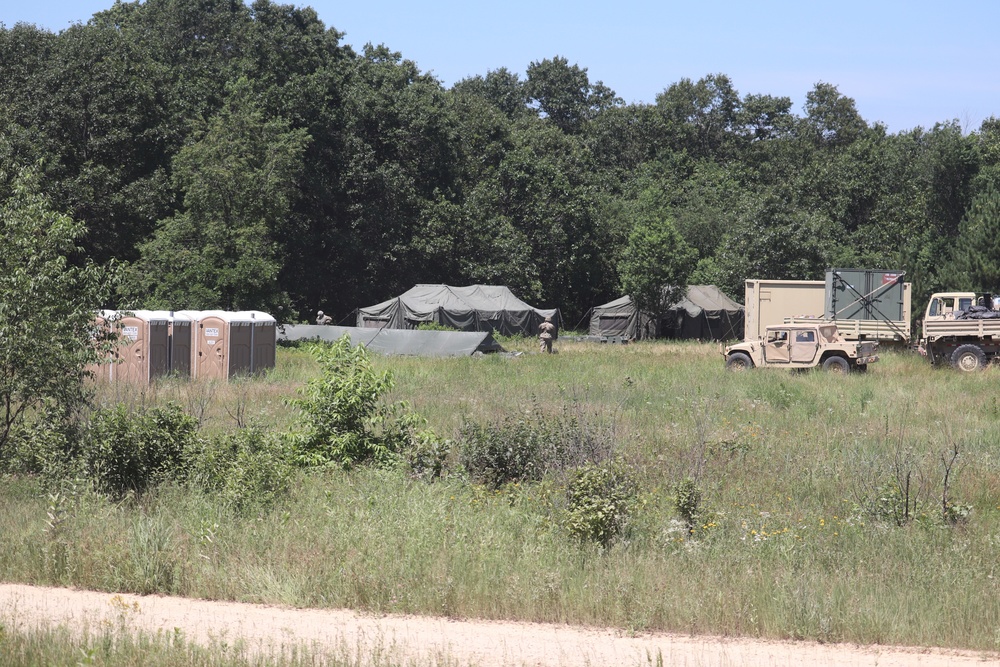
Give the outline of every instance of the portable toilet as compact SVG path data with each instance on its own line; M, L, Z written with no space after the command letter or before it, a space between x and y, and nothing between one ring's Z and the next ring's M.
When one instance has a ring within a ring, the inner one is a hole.
M199 379L226 379L242 373L251 373L252 339L252 319L239 313L216 310L206 311L179 311L179 314L189 317L192 322L192 377Z
M249 319L251 323L251 349L250 372L256 374L275 367L276 357L277 324L274 317L264 311L242 311L236 314Z
M167 318L158 315L153 311L137 310L123 313L114 325L121 335L122 344L115 351L116 363L112 365L111 377L115 380L145 384L149 384L152 379L167 374L169 367L169 322Z
M173 311L150 311L152 317L167 319L168 325L168 366L169 372L183 378L192 378L192 321L189 316Z

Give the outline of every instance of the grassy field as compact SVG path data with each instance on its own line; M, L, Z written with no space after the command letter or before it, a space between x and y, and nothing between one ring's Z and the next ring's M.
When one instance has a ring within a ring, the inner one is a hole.
M54 497L32 479L7 477L0 488L0 580L231 600L467 617L613 625L632 631L652 630L995 650L1000 648L1000 369L971 375L933 368L915 354L886 352L866 375L774 372L725 373L717 346L694 344L603 345L559 342L556 355L534 354L534 341L523 342L524 355L448 359L374 358L377 370L391 369L397 382L392 399L408 401L437 434L455 439L463 420L486 422L524 413L567 415L610 436L640 482L640 503L627 537L606 548L576 540L564 528L565 481L558 477L491 490L456 474L432 483L412 479L403 468L301 473L287 498L266 513L243 518L225 511L209 496L181 486L164 486L137 502L114 503L73 484ZM280 349L276 371L267 378L224 384L164 382L144 392L105 386L99 400L149 405L174 400L201 419L204 433L224 431L253 420L282 431L296 419L285 400L318 371L305 350ZM675 487L690 478L701 492L696 525L689 529L674 507Z

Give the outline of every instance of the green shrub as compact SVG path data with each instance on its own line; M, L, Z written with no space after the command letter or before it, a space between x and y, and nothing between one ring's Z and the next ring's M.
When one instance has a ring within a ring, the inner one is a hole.
M312 348L321 368L321 375L301 390L302 398L290 402L301 411L300 426L291 436L296 462L308 466L335 463L348 467L367 462L386 464L396 459L409 443L414 427L422 420L411 412L405 403L387 404L384 399L394 386L392 375L387 371L381 374L374 372L367 349L362 346L352 347L349 337L345 336L331 345L319 345Z
M173 402L163 406L131 412L123 403L114 408L97 411L92 415L83 444L82 458L87 476L92 480L97 490L114 498L120 498L131 492L139 494L167 479L183 479L186 471L185 453L195 441L197 422Z
M417 330L426 331L442 331L449 332L460 331L453 327L434 322L422 322L417 325Z
M546 413L537 406L517 417L511 416L484 425L471 421L463 423L459 436L460 463L475 481L497 488L512 482L540 480L546 473L569 470L588 462L599 462L609 459L614 449L614 428L595 419L586 418L567 407L559 414Z
M626 534L631 519L638 503L638 486L633 471L620 459L599 464L586 464L574 472L567 488L567 510L565 524L570 533L581 540L593 541L605 546Z
M695 481L690 478L686 478L676 485L674 491L674 507L689 530L694 530L698 524L701 508L702 493Z
M75 421L50 404L31 419L21 422L12 431L10 439L11 455L4 466L9 472L36 475L49 487L54 487L63 480L73 478L79 474L78 463L80 432Z
M429 480L440 478L445 471L447 460L451 453L452 445L451 441L440 437L431 431L424 430L416 433L411 440L410 446L406 448L405 456L410 472L413 476L420 479Z
M293 469L281 438L267 432L256 425L202 441L190 458L190 480L203 489L218 496L224 504L238 514L247 514L257 509L270 506L286 493L290 485Z

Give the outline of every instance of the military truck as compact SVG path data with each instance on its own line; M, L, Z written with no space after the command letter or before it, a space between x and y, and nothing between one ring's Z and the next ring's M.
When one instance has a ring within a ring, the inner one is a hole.
M823 322L810 324L788 324L769 326L757 341L746 341L726 347L723 351L727 370L744 370L763 367L802 369L820 366L825 370L837 372L866 371L869 364L878 361L876 341L847 341L842 339L836 324Z
M949 364L953 367L964 372L972 372L980 370L1000 355L1000 295L982 294L971 292L944 292L932 294L923 319L922 334L918 350L934 364Z

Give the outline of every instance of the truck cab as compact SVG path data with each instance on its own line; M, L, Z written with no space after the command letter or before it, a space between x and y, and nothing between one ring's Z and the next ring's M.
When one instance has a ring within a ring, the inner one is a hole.
M929 320L939 320L954 319L956 313L969 310L977 301L977 294L970 292L947 292L933 294L928 304L925 315L925 322Z
M845 372L852 371L865 371L868 364L878 360L877 349L878 343L873 341L843 341L836 324L824 322L815 324L789 324L768 326L758 340L745 342L723 348L727 369L742 370L761 367L774 367L800 369L822 366L826 370Z

